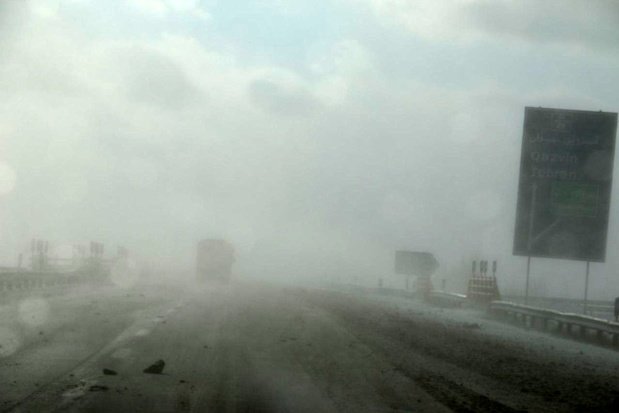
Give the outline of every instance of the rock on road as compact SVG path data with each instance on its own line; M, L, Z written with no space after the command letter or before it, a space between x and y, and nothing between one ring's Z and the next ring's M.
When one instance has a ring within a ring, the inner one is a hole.
M29 412L126 412L520 412L619 411L619 356L614 351L506 326L480 316L479 323L460 323L455 310L442 312L402 300L390 301L332 291L259 285L240 284L224 287L179 289L151 287L126 291L111 288L54 297L18 300L0 307L0 411ZM160 374L147 374L144 369L163 359Z

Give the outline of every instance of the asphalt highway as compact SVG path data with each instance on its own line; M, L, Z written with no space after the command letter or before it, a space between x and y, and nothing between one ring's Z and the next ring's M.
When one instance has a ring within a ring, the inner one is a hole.
M0 412L474 412L536 412L619 411L619 357L615 351L552 337L485 319L483 315L460 318L456 310L427 309L422 303L407 303L321 289L294 288L263 284L239 283L229 286L174 288L168 285L119 288L111 286L52 295L37 294L5 300L0 307Z

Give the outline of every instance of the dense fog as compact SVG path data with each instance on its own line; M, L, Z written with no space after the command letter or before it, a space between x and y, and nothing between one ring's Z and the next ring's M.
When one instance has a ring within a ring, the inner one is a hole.
M511 256L524 106L616 111L618 12L615 2L556 1L536 2L343 0L295 1L51 0L4 0L0 8L0 265L14 267L19 253L27 253L32 238L48 239L54 249L96 241L104 243L110 256L120 244L153 267L182 268L189 278L194 268L196 242L203 238L224 238L237 246L237 273L250 277L311 282L317 279L375 284L382 276L387 284L402 286L403 280L393 275L393 253L397 248L433 252L441 264L434 281L445 279L453 290L462 291L473 259L498 260L500 288L511 294L522 294L526 259ZM581 297L585 263L537 259L533 260L531 288L540 295ZM619 294L616 251L618 244L616 190L611 207L607 263L591 265L590 296L606 300Z
M0 412L259 412L263 413L460 412L619 412L619 246L617 168L613 169L619 92L619 1L603 0L0 0Z

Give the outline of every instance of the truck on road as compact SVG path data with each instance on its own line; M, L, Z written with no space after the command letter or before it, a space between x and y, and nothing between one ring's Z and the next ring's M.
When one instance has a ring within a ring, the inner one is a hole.
M197 259L196 274L199 282L213 281L217 281L226 283L230 281L232 266L235 261L234 247L226 241L221 239L205 239L198 242L197 249Z

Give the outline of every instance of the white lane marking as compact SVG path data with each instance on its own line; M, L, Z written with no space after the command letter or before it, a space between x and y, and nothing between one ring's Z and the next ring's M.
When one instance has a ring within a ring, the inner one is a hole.
M145 328L138 330L135 334L135 336L141 337L146 336L150 334L150 330Z
M133 351L129 348L120 348L112 353L110 357L117 359L125 359L131 356L132 352Z

